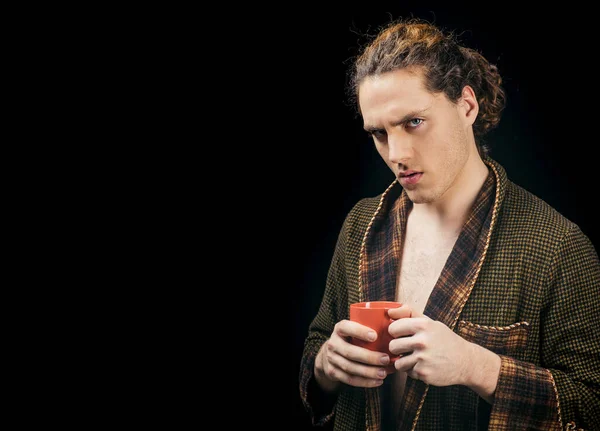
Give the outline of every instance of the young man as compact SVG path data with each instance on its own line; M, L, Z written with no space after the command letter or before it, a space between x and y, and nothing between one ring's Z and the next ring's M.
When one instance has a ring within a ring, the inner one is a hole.
M314 424L333 422L335 430L526 430L600 429L600 262L592 244L579 228L544 202L510 181L503 169L480 143L480 137L498 124L505 100L498 70L474 50L460 46L454 38L428 23L413 20L397 22L387 27L356 59L350 84L366 130L372 137L377 150L397 178L379 197L362 199L349 213L343 225L332 260L320 309L309 327L301 363L300 393ZM392 318L390 352L402 355L394 364L396 372L388 375L385 370L389 356L350 344L351 336L369 341L370 329L348 320L349 304L368 300L398 300L405 305L389 312Z

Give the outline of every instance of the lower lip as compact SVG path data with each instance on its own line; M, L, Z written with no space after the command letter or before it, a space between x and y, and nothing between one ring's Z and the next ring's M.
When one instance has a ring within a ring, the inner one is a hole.
M417 183L421 178L423 174L422 173L418 173L408 176L401 177L400 176L399 181L403 186L408 185L413 185Z

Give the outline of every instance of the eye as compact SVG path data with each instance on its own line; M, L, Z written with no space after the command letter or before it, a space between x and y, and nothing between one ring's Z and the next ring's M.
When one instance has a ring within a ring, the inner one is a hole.
M386 136L386 132L383 130L373 130L369 132L367 132L370 137L375 139L380 140Z
M406 123L408 128L416 128L422 124L423 120L418 118L415 118L410 120Z

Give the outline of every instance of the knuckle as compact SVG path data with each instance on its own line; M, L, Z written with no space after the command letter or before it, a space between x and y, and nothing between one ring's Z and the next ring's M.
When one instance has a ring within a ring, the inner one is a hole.
M414 341L414 347L419 350L424 349L426 346L426 344L424 340L420 338Z
M334 379L336 378L336 372L334 367L329 367L326 373L327 374L329 378Z
M393 340L389 342L388 348L392 353L396 353L396 351L394 351L398 348L397 344L398 344L396 339Z

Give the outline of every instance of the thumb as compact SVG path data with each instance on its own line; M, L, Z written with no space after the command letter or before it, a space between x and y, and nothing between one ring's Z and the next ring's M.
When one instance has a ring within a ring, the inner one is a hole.
M411 306L404 304L396 308L393 308L388 310L389 317L393 319L398 319L410 317L419 317L423 314L415 310Z
M413 308L411 317L423 317L424 315L423 313L415 309L414 310Z

